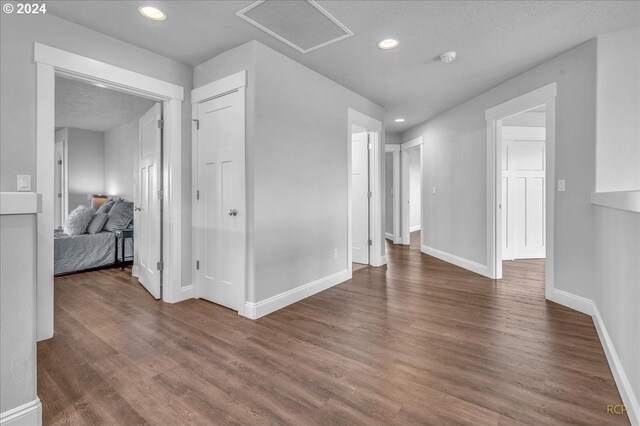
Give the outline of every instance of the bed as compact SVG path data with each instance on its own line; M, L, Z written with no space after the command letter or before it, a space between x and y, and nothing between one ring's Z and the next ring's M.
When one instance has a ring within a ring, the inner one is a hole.
M116 242L114 233L106 231L94 234L68 235L60 231L54 233L54 274L58 275L78 271L112 265L115 263L115 254Z

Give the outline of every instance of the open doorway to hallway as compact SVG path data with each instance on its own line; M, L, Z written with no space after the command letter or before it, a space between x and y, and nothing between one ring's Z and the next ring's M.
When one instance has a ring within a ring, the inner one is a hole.
M371 197L369 164L370 162L370 135L368 130L356 124L351 124L351 181L352 189L351 193L352 203L352 264L353 270L359 269L364 265L370 264L370 246L371 240L369 232L370 226L370 197Z
M422 182L423 178L422 149L423 142L422 137L406 142L401 145L402 167L402 218L401 222L402 234L402 244L411 245L412 240L417 239L417 245L419 251L423 240L422 230L423 212L423 193Z

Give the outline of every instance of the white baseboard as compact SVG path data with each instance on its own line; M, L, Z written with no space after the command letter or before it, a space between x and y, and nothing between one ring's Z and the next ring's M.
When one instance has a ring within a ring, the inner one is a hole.
M391 233L386 232L385 234L385 238L388 239L392 240L393 242L394 238L394 235Z
M592 315L596 328L599 337L602 345L616 384L626 409L631 424L636 426L640 425L640 405L626 374L609 335L602 318L596 305L592 302L593 313Z
M487 265L483 265L478 263L431 247L423 245L421 249L421 252L445 261L452 264L479 274L484 276L489 277L489 271Z
M42 408L41 401L37 397L32 401L27 403L13 409L7 411L0 414L0 425L5 426L40 426L42 423Z
M184 300L191 299L195 297L195 288L193 284L181 287L181 291L176 302L179 302Z
M285 307L343 282L350 279L351 275L348 269L344 270L300 286L256 303L248 302L245 303L245 316L251 319L256 319Z
M386 256L376 256L378 257L372 256L371 258L370 265L376 267L380 267L386 265L387 261Z
M421 226L419 225L415 225L417 226L410 227L410 232L413 232L421 230Z
M547 299L580 312L592 316L594 309L594 304L592 300L563 291L564 290L554 289L552 293L546 295Z
M602 345L615 382L624 404L626 408L629 419L632 425L640 425L640 406L619 358L596 304L591 300L555 288L551 294L547 295L547 299L567 307L591 316L594 322L600 341Z
M138 278L140 274L139 273L139 266L134 264L132 267L132 276L136 278Z

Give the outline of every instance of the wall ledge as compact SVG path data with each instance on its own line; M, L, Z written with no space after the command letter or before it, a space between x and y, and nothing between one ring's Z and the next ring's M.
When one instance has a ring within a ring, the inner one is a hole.
M11 215L34 214L40 213L42 210L42 198L41 194L30 192L0 192L0 215Z
M636 190L634 191L601 192L596 192L591 194L591 204L632 212L640 213L640 190Z

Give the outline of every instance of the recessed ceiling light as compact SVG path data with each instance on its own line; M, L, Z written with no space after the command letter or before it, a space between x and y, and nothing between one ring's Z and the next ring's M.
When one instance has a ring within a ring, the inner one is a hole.
M161 10L155 7L151 6L147 6L143 5L138 8L139 13L144 17L151 20L158 21L162 21L166 19L166 13Z
M402 123L406 121L406 119L404 118L398 118L394 119L394 122L398 123Z
M385 50L392 49L398 46L399 45L399 41L395 39L384 39L378 43L378 47L381 49Z
M449 63L454 61L456 59L456 55L457 55L455 51L449 51L441 54L440 57L441 62L445 63Z
M101 83L96 83L95 86L101 88L106 88L106 85L105 85Z

